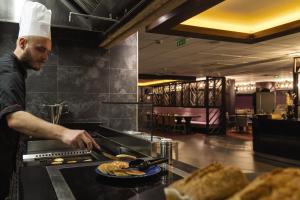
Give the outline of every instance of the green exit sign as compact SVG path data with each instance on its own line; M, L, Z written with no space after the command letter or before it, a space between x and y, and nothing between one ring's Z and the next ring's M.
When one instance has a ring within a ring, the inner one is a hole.
M177 47L182 46L186 44L186 39L184 38L180 38L182 39L177 39L176 41L176 45Z

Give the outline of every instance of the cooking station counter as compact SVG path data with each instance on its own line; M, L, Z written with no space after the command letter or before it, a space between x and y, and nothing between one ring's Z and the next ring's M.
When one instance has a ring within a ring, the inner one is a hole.
M66 199L70 200L75 199L81 200L82 199L86 200L103 199L103 200L110 199L120 200L129 199L164 199L163 188L173 182L189 174L173 167L169 167L167 170L163 170L158 176L153 177L150 179L145 179L129 181L103 179L95 173L95 169L100 162L93 162L93 163L53 166L42 167L42 166L24 167L21 172L21 177L23 188L22 195L22 199L27 200L36 200L40 199L47 200L53 200Z
M164 199L163 188L167 185L181 178L186 176L192 171L196 169L195 167L176 161L173 162L173 166L163 164L162 171L157 175L143 179L131 181L113 180L102 178L94 171L100 163L111 160L104 155L96 155L92 154L95 159L91 162L71 164L52 165L46 164L27 164L22 168L20 177L21 183L20 199L29 200L41 199L45 200L76 199L82 199L86 200L93 199L113 199L117 200L132 199ZM100 145L104 152L114 155L124 153L135 156L139 158L151 158L148 156L138 152L100 135L96 140ZM27 153L32 153L47 152L47 150L37 151L42 146L47 149L58 150L53 147L54 141L31 141Z

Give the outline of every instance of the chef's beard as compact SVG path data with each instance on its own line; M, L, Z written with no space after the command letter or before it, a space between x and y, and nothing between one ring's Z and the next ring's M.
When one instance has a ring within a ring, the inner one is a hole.
M21 59L22 63L23 61L24 63L25 64L27 68L32 69L36 71L39 69L34 68L33 65L34 62L33 59L31 52L29 48L27 48L24 53Z

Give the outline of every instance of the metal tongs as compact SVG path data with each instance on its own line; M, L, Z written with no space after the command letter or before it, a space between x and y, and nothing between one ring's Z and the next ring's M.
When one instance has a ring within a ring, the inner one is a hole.
M100 154L107 158L111 159L112 160L117 160L119 159L115 156L111 154L105 152L101 149L93 148L92 151L97 152L95 153Z
M159 164L168 162L168 159L166 158L159 158L150 160L137 159L129 162L129 167L132 168L138 168L139 170L143 170L147 169L151 166L153 166Z

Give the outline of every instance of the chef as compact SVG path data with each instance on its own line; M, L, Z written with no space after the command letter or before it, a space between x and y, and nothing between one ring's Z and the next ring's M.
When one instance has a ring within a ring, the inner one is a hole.
M90 150L94 147L99 149L98 145L90 135L85 130L73 130L57 125L49 123L25 111L25 96L26 94L25 79L27 75L27 70L32 69L38 71L46 61L51 50L51 34L50 30L51 14L51 10L49 10L43 5L39 3L27 1L24 5L21 16L19 34L14 52L0 58L0 200L4 199L8 195L9 185L16 181L11 176L19 171L16 165L20 157L20 145L22 148L22 142L20 138L23 134L35 137L59 140L67 144L77 148L86 148Z

